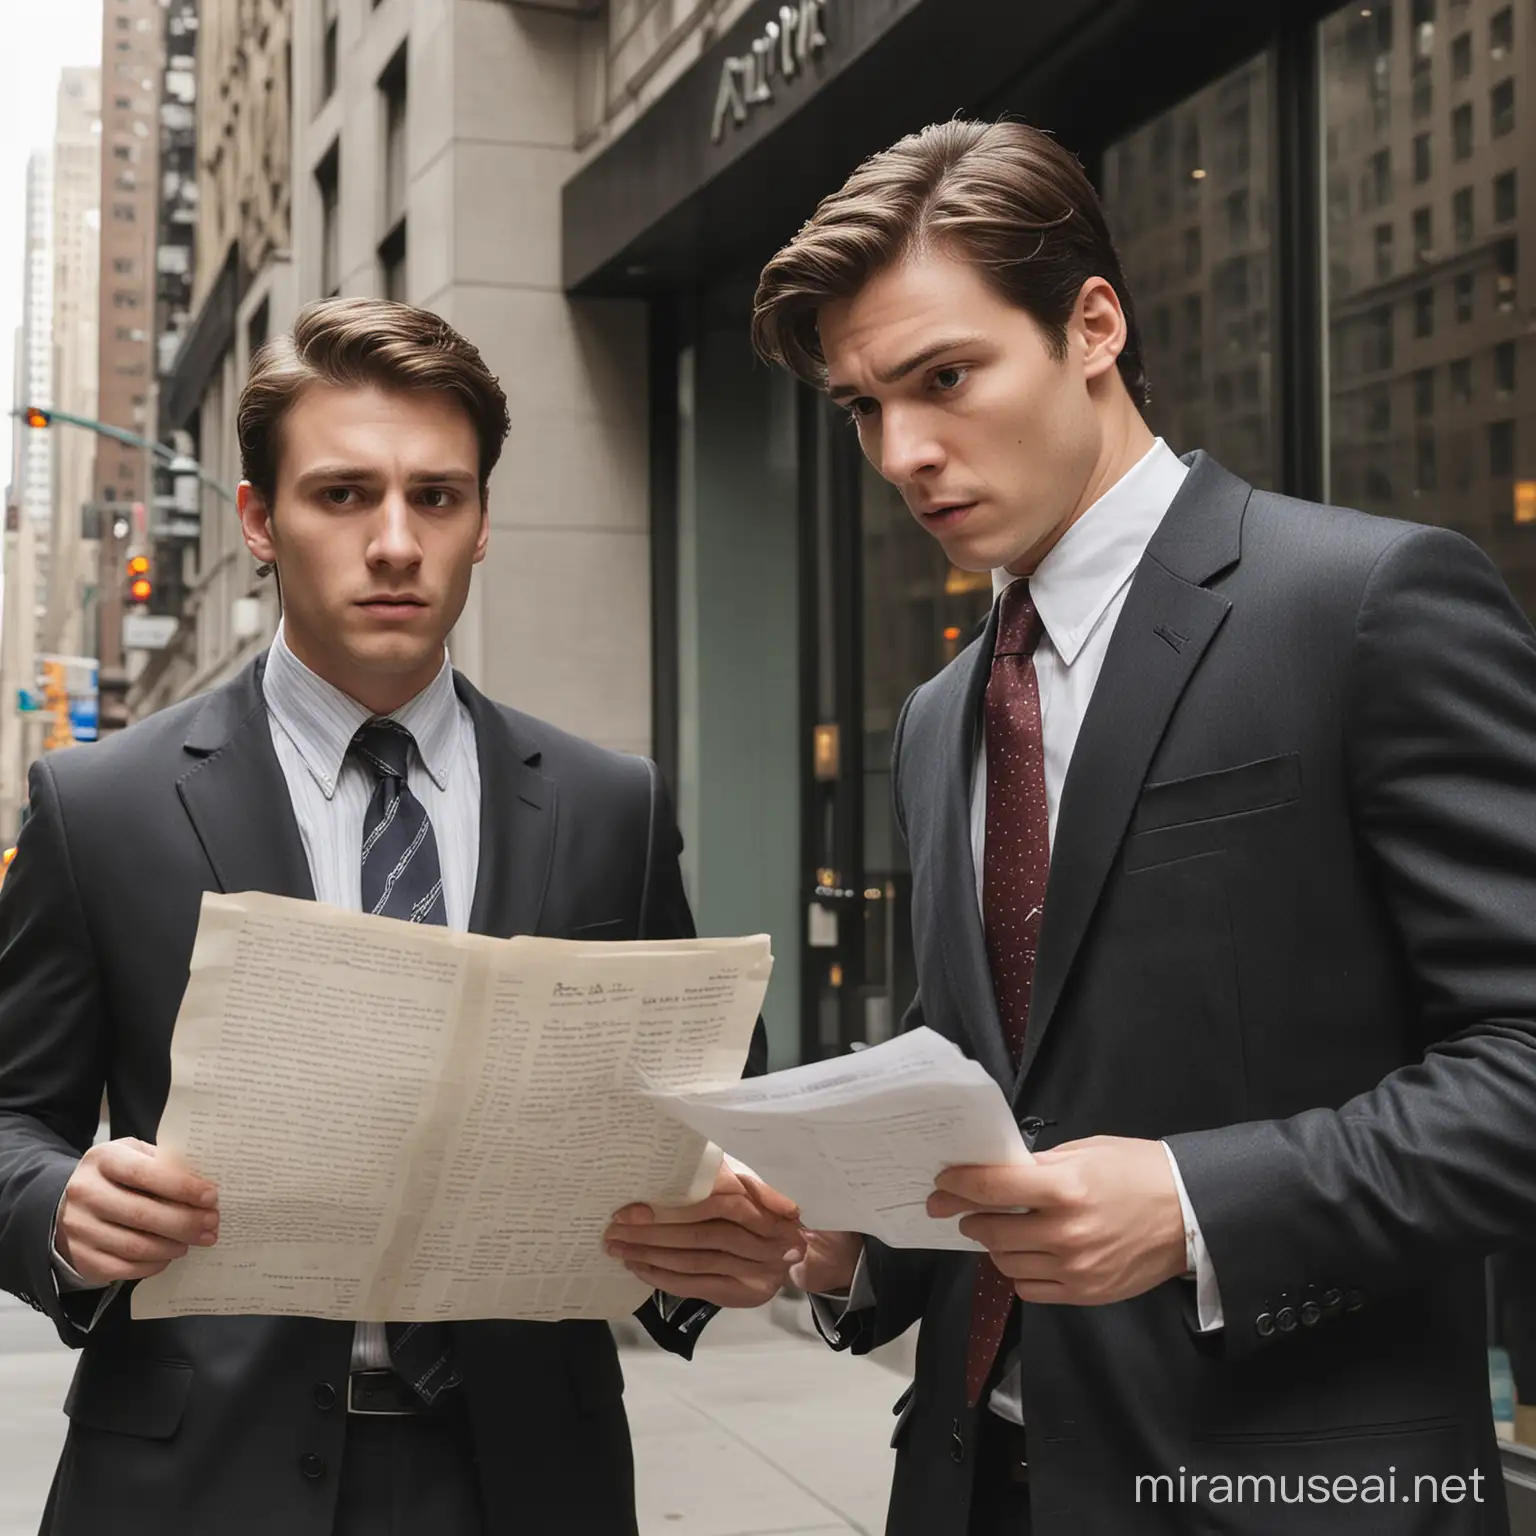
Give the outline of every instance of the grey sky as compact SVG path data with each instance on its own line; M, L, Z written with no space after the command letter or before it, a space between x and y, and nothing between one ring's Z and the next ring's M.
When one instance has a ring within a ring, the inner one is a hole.
M51 144L59 73L64 66L100 64L102 3L95 0L0 0L0 48L4 49L5 90L0 91L0 424L0 475L11 478L9 413L13 407L14 340L22 309L26 167L31 151Z

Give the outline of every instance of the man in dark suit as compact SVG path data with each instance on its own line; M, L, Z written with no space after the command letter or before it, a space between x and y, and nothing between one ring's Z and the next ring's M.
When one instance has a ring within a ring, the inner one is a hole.
M1529 1232L1536 1199L1536 640L1485 557L1459 536L1257 492L1199 452L1180 459L1148 431L1134 314L1102 214L1080 166L1047 136L1020 125L955 123L918 134L865 164L764 272L756 320L759 348L847 404L866 452L958 567L993 571L997 600L983 635L910 699L895 737L895 800L911 856L919 995L912 1013L990 1068L1038 1150L1028 1166L949 1170L929 1204L986 1247L984 1257L890 1250L852 1234L815 1234L796 1281L815 1292L832 1341L864 1352L921 1322L914 1389L903 1405L889 1529L896 1536L1029 1531L1048 1536L1362 1531L1490 1536L1507 1528L1485 1370L1484 1254Z
M618 1358L606 1324L486 1321L408 1327L281 1318L202 1317L134 1322L121 1287L218 1238L217 1190L158 1156L152 1144L170 1080L169 1046L205 891L267 891L494 935L667 939L692 936L671 809L652 765L597 748L486 699L448 665L444 647L487 543L486 485L508 430L505 397L475 350L434 315L403 306L351 299L313 306L258 358L240 406L241 516L248 547L279 573L285 621L269 652L226 686L146 720L109 743L42 759L31 772L31 814L0 898L0 1284L48 1314L81 1359L65 1406L71 1425L42 1526L47 1536L165 1536L169 1532L314 1536L408 1530L447 1535L634 1532L633 1471ZM718 1305L761 1305L776 1292L798 1239L792 1205L747 1178L723 1171L708 1201L661 1221L688 1251L647 1271L659 1292L639 1316L662 1347L685 1355ZM113 1139L92 1146L105 1090ZM760 1024L750 1069L765 1067Z

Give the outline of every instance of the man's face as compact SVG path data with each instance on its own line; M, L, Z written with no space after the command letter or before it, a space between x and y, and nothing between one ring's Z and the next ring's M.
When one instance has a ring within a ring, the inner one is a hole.
M818 318L830 394L850 411L869 462L900 491L918 521L939 540L952 564L974 572L1010 565L1028 574L1084 506L1103 448L1103 430L1092 396L1124 343L1105 337L1104 290L1119 320L1118 302L1099 279L1086 284L1068 329L1067 356L1058 360L1031 315L1000 297L970 263L941 253L921 254L874 276L855 297L823 307Z
M478 439L468 414L449 394L316 385L304 391L282 422L276 505L269 509L249 484L240 487L240 512L247 544L257 559L277 565L288 641L301 660L342 690L381 714L402 705L429 683L441 666L445 639L464 609L473 567L485 554L489 521L478 488Z

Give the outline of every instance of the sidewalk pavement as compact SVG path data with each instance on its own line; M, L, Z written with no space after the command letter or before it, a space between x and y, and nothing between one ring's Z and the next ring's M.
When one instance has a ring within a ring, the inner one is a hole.
M637 1495L642 1536L825 1536L852 1531L875 1536L883 1531L893 1452L888 1449L891 1405L905 1384L899 1359L892 1366L836 1355L805 1333L802 1309L783 1299L770 1311L722 1314L711 1322L691 1363L664 1355L627 1324L619 1328L637 1467ZM33 1536L65 1431L61 1405L75 1358L58 1343L50 1324L8 1296L0 1295L0 1536Z

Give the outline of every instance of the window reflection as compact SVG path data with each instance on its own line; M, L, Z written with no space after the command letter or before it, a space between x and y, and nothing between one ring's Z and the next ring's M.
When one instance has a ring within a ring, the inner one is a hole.
M1536 614L1536 525L1521 510L1536 504L1536 339L1529 325L1529 295L1522 304L1520 180L1536 175L1536 136L1521 130L1536 15L1502 0L1457 0L1438 15L1434 0L1399 0L1396 5L1342 8L1322 24L1329 389L1330 497L1339 503L1459 529L1485 546L1528 611ZM1382 165L1394 168L1383 187Z
M1273 279L1269 131L1272 82L1268 56L1260 56L1107 148L1102 179L1104 201L1140 323L1151 390L1150 424L1178 452L1203 447L1230 469L1259 486L1273 486L1275 447L1271 353ZM1382 145L1383 159L1361 165L1367 196L1391 194L1390 146ZM1392 269L1396 261L1394 235L1372 233L1372 270Z

